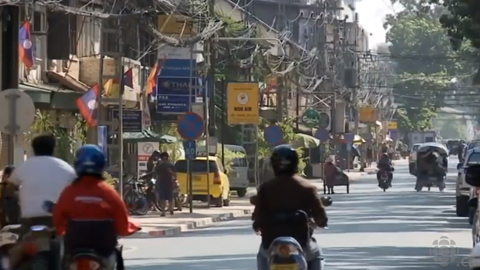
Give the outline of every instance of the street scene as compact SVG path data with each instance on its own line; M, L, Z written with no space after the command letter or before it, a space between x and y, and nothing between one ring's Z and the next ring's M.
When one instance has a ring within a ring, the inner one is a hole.
M466 218L455 216L455 199L456 159L451 158L447 183L447 187L442 193L435 189L419 192L414 191L415 180L408 172L407 160L396 161L392 188L384 192L377 186L374 174L364 174L353 180L351 194L345 194L340 190L333 197L334 203L327 211L329 219L328 230L321 230L315 233L315 237L322 248L326 263L326 269L419 269L423 270L438 269L469 269L467 258L471 251L472 243L471 228ZM193 228L169 237L157 238L141 238L134 236L124 240L126 264L133 269L146 270L159 268L166 269L233 269L238 270L256 269L256 256L261 238L253 233L250 215L244 215L229 221L221 221L207 225L207 228ZM239 200L238 206L231 206L235 209L252 209L247 206L240 206L243 200ZM448 241L446 245L441 239ZM320 187L322 183L316 182Z

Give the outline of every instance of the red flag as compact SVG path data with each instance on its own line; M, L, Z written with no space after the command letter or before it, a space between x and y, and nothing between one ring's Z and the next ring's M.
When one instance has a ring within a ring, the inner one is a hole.
M155 89L156 85L157 76L161 73L162 68L166 60L166 56L164 59L158 61L158 62L152 69L147 80L147 85L145 91L146 95L151 94L152 94L154 89Z
M93 127L97 126L96 115L98 103L98 100L100 96L100 91L99 86L100 85L96 84L87 91L81 98L77 99L76 103L83 117L86 121L89 126Z
M33 43L31 35L31 24L29 21L25 21L22 27L20 28L19 33L19 55L22 62L24 63L25 67L29 69L33 66L34 62Z

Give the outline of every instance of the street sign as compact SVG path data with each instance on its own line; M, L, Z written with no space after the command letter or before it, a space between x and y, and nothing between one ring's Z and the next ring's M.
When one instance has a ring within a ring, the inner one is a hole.
M185 158L189 160L193 160L196 159L197 149L196 145L196 141L192 140L186 140L188 141L183 141L183 145L185 153Z
M0 92L0 132L13 135L28 131L33 123L35 115L35 107L33 101L28 94L18 89L8 89Z
M355 136L355 134L349 133L345 133L344 135L344 139L349 143L347 144L352 144L354 140Z
M396 129L392 129L390 130L389 131L389 135L392 140L397 140L399 135L398 132L398 130Z
M359 121L365 123L374 123L376 120L377 122L377 112L375 107L371 106L365 106L359 108Z
M318 126L319 127L323 129L328 129L326 128L330 127L330 120L331 122L330 116L329 114L325 112L321 112L319 121Z
M124 109L122 110L123 118L123 132L142 132L142 118L143 114L142 110L130 109ZM119 110L117 109L113 109L112 114L112 119L114 119L114 121L119 119ZM114 127L115 131L118 131L118 124Z
M389 121L387 124L387 129L390 130L394 130L398 129L398 123L395 121Z
M281 144L283 141L283 133L282 128L276 125L271 125L267 127L264 132L264 137L266 142L273 145Z
M230 125L239 124L248 124L257 125L260 120L259 95L259 87L257 82L232 82L227 84L227 121Z
M156 97L156 109L157 113L163 113L182 114L189 111L189 104L194 103L196 99L196 95L199 84L198 78L182 77L165 77L162 72L162 76L157 78Z
M108 156L107 139L108 135L107 126L98 126L97 129L97 143L100 148L104 154L107 159Z
M201 137L204 131L204 124L202 118L197 114L190 112L182 116L177 125L177 130L180 135L183 139L188 140L195 140L200 137Z
M319 128L321 129L317 129L315 133L315 138L319 139L322 142L327 142L330 138L329 132L325 129L323 128Z
M302 122L306 127L310 128L314 128L318 127L320 122L321 116L319 112L313 109L307 109L303 114L301 118Z

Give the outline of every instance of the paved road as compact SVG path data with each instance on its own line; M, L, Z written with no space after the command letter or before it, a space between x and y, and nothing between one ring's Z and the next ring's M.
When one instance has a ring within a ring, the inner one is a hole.
M470 252L471 242L470 226L465 218L456 218L454 210L454 181L456 160L452 159L447 189L441 193L437 190L426 191L418 193L414 191L414 178L409 175L405 161L397 162L394 177L393 188L384 193L376 185L374 175L365 176L354 184L349 195L343 193L345 189L339 188L334 196L334 205L328 210L330 230L318 232L316 236L323 248L327 263L327 269L413 269L424 270L443 269L447 270L458 269L469 269L464 256ZM252 233L250 220L244 219L221 223L216 226L185 233L178 237L154 239L130 239L122 241L126 247L126 263L129 269L144 270L162 269L169 270L201 270L254 270L256 265L255 256L259 243L259 237ZM444 266L439 265L434 242L442 238L454 242L454 248L445 248L443 254L450 251L455 255L450 258L440 255L441 262L448 261L448 265Z

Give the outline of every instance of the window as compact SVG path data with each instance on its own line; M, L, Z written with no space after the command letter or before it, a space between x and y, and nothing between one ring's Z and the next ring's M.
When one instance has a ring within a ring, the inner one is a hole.
M233 161L232 167L247 167L247 159L245 158L234 158Z
M190 170L194 173L206 173L207 171L207 161L205 160L194 160L190 162ZM187 173L187 161L185 160L181 160L176 162L175 167L176 171L179 173ZM218 172L219 170L219 166L217 166L217 164L214 160L210 160L208 164L210 168L210 172Z
M418 149L420 145L415 145L412 147L412 151L414 151L418 150Z
M474 164L480 164L480 153L474 152L476 153L472 153L469 157L468 160L467 165Z

